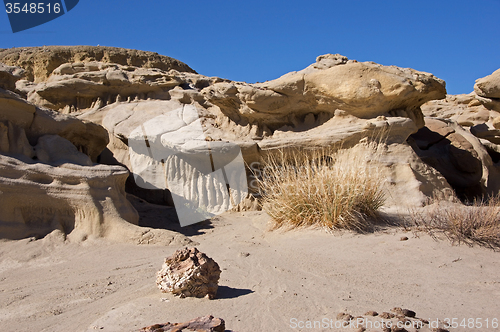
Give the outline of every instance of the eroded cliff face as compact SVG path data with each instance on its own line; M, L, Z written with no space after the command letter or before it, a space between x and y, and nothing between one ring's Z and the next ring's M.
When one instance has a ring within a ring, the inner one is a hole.
M411 137L409 141L419 156L427 163L441 172L461 197L468 199L487 194L489 195L498 193L500 189L500 130L500 98L496 93L500 87L498 70L492 74L477 80L472 93L459 95L447 95L444 99L430 101L421 106L425 119L426 127Z
M287 74L275 80L256 84L237 82L197 74L188 67L174 67L175 61L163 60L164 65L156 65L150 55L128 51L120 55L119 60L102 50L76 48L62 51L64 63L48 66L34 60L16 62L24 68L5 67L10 81L6 85L15 92L5 92L0 113L8 122L3 126L20 137L23 129L27 139L12 139L8 142L27 159L40 155L45 163L50 164L65 156L82 167L92 167L89 162L123 166L133 173L128 182L132 191L156 203L167 203L170 193L182 197L191 204L215 214L231 208L248 208L256 204L245 200L244 190L234 191L227 187L231 180L241 188L242 178L228 179L226 173L215 173L235 161L238 155L247 166L247 176L251 176L249 168L259 168L266 157L286 151L310 151L318 149L353 148L356 153L363 153L362 143L376 141L385 146L385 151L374 164L387 176L388 205L421 205L430 197L459 186L475 186L480 193L498 191L493 179L496 167L485 147L485 138L478 137L482 124L489 122L494 126L497 99L476 95L467 98L470 105L460 104L463 109L484 108L454 124L440 124L440 119L424 119L436 111L450 118L456 116L455 111L445 112L451 97L446 95L445 83L431 74L409 69L352 60L337 54L320 55L312 65L300 71ZM438 150L436 143L443 142L441 138L451 139L452 144ZM57 135L76 147L74 151L57 138L43 136ZM54 151L50 145L64 146L66 152ZM22 59L13 51L3 52L13 58ZM492 145L492 132L482 133ZM34 70L36 61L47 71ZM47 125L42 121L55 121L56 125ZM432 153L442 154L438 161ZM469 122L474 126L463 129Z
M148 68L157 68L163 70L168 70L172 69L184 72L195 72L189 66L175 59L152 52L112 47L94 46L44 46L42 47L26 47L6 49L0 49L0 62L7 65L21 67L26 71L25 76L29 81L39 82L44 81L50 76L54 69L65 63L82 63L96 61Z
M0 238L17 239L28 237L42 237L56 229L73 241L82 241L89 237L104 237L118 241L139 243L186 244L191 242L186 238L173 232L137 227L139 216L125 195L125 184L130 172L123 166L111 166L96 163L97 158L109 143L108 133L102 126L35 105L27 101L14 92L0 88ZM18 71L13 71L8 66L3 74L14 81L19 80Z

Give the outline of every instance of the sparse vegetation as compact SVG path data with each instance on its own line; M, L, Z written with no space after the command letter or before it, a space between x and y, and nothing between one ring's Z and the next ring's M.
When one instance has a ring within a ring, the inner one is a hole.
M469 205L465 205L460 203L453 203L439 199L429 206L422 212L418 213L414 211L411 214L412 223L420 229L426 230L431 236L435 237L439 233L443 234L454 243L464 243L470 246L476 244L496 249L500 248L500 195L481 200L476 200Z
M270 157L266 162L259 183L259 187L263 197L263 208L273 219L275 228L282 227L289 227L318 226L330 229L345 229L362 231L370 228L378 215L378 211L385 201L385 195L381 188L383 179L375 167L371 165L373 154L369 155L363 153L363 149L354 150L350 149L345 149L332 152L318 151L313 158L307 156L311 154L299 152L292 154L282 152L278 157ZM377 156L379 144L365 144L365 148L372 149Z

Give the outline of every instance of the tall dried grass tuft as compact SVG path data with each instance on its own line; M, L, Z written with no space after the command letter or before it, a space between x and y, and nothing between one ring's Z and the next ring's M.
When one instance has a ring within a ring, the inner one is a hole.
M412 223L419 228L426 230L431 236L436 237L436 233L442 233L453 243L472 245L477 244L495 249L500 248L500 196L499 195L480 200L475 200L469 205L457 203L458 199L454 199L455 203L451 203L443 200L437 200L432 204L423 212L418 213L414 211L411 214Z
M373 226L373 222L378 216L378 210L384 204L385 196L382 187L383 180L376 167L371 166L371 161L376 158L380 152L378 143L365 144L365 149L345 149L334 152L323 151L309 152L303 151L292 154L283 152L277 156L271 157L264 163L263 176L258 180L261 193L263 197L263 209L271 216L274 223L274 228L285 227L293 228L306 226L318 226L330 229L345 229L361 231L367 230ZM366 150L372 153L365 154Z

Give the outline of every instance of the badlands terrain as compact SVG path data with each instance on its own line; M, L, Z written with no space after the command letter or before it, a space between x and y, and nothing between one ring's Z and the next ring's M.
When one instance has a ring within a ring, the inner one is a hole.
M251 84L204 76L180 61L155 53L107 47L53 46L0 50L0 320L1 331L136 331L155 324L181 323L209 315L225 320L226 331L385 331L379 322L407 323L403 330L392 327L391 331L497 331L500 317L500 269L498 265L498 243L453 242L443 232L429 232L415 223L415 217L439 205L464 206L473 200L500 193L500 70L471 83L470 95L447 95L444 81L427 72L352 60L338 54L320 55L312 65L268 82ZM257 185L266 161L283 154L313 156L319 151L345 149L354 156L362 156L381 178L385 200L380 212L381 220L366 232L318 228L272 229L273 219L261 208L262 194ZM154 281L166 257L183 247L196 247L217 262L221 271L217 296L213 299L176 296L159 291ZM208 149L212 155L209 165L216 171L241 158L242 172L218 178L217 172L199 170L196 159ZM194 214L188 215L178 202L188 202ZM366 149L371 143L378 146L376 157ZM160 158L154 151L166 152Z

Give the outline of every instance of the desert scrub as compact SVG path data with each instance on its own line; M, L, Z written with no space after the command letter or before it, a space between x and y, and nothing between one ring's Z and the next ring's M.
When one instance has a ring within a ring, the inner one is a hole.
M470 246L476 244L496 249L500 248L500 196L498 195L480 200L478 199L467 205L459 203L457 198L453 203L443 200L436 200L422 212L412 212L411 217L414 225L419 229L423 229L436 239L437 233L442 233L453 243L464 243Z
M260 191L262 195L262 207L272 218L274 228L289 227L317 226L332 229L345 229L363 231L371 228L373 222L378 216L378 210L384 204L385 196L382 187L383 179L376 168L370 164L379 154L380 145L375 143L365 143L351 149L342 149L334 152L322 150L313 152L299 151L292 153L281 152L270 157L265 161L262 176L258 181Z

